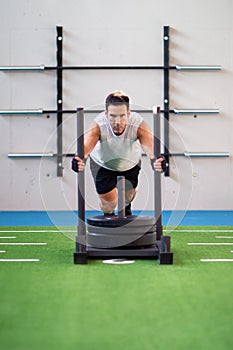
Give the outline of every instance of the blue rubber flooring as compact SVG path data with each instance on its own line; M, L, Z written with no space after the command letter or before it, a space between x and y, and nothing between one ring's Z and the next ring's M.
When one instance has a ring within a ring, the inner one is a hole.
M77 226L77 211L26 211L0 211L0 226ZM233 211L205 211L192 210L190 211L162 211L162 221L164 226L233 226ZM138 211L133 211L133 215L144 215L153 216L153 211L146 211L142 212ZM98 211L86 211L86 217L98 215L102 213Z

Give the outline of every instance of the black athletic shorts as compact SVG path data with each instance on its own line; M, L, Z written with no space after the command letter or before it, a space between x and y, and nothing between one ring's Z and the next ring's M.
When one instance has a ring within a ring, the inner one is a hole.
M93 161L91 157L90 160L90 167L92 175L94 179L95 184L97 193L100 194L104 194L109 192L115 188L117 184L117 176L124 176L125 178L125 189L126 191L137 187L138 183L138 178L141 167L141 162L140 162L135 166L131 169L123 172L109 170L100 166Z

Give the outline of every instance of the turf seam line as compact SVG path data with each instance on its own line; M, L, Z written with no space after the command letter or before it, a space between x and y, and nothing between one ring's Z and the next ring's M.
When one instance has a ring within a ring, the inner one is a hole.
M216 238L221 239L225 239L223 238L229 239L233 239L233 236L216 236Z

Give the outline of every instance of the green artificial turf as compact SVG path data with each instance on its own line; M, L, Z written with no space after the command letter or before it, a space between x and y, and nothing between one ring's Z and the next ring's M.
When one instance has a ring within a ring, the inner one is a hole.
M233 258L233 246L188 246L187 242L218 242L216 235L233 235L228 233L213 233L210 229L228 229L224 227L214 227L206 228L196 227L180 228L183 232L171 231L174 265L159 265L157 261L145 260L138 260L129 265L108 265L98 261L90 261L88 265L73 265L74 244L71 233L49 232L53 227L14 227L9 228L1 227L0 232L7 229L25 231L20 233L0 233L0 236L15 235L14 242L48 242L46 246L0 246L0 250L7 250L5 254L0 254L0 258L39 258L41 262L25 263L0 262L0 283L1 287L0 308L0 345L2 350L69 350L73 349L88 350L151 350L188 350L229 350L233 348L232 317L233 297L233 281L232 277L233 263L201 263L200 258ZM205 232L187 232L187 229L205 229ZM26 232L33 229L47 231L32 233ZM1 239L0 242L13 242L12 239ZM225 239L224 242L233 242L233 239Z

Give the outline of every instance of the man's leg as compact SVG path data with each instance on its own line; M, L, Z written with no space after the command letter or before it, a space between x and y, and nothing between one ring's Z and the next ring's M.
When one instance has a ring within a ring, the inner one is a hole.
M127 205L132 202L136 195L136 189L134 188L131 189L126 191L125 196L125 204Z
M112 214L117 204L117 200L116 183L115 174L114 172L107 169L103 168L98 165L91 159L90 160L90 167L95 184L96 190L98 194L98 196L100 200L100 207L104 214Z
M132 189L126 191L125 198L125 215L128 216L132 215L131 207L131 203L135 197L136 193L136 189L132 188Z
M104 214L112 214L117 205L117 195L116 188L114 188L114 189L109 192L108 192L104 194L99 194L100 202L100 207Z
M112 214L117 205L117 193L116 188L111 191L105 194L99 194L100 202L100 207L102 211L106 214ZM135 190L134 188L127 191L126 190L125 199L125 205L126 215L131 215L131 203L133 200L136 194L136 188Z
M136 195L136 188L138 184L138 178L141 167L140 169L140 163L133 168L125 172L124 171L125 181L125 185L126 189L125 196L125 215L128 216L132 215L131 208L131 203L134 199Z
M138 183L138 177L140 169L140 165L135 166L134 168L124 172L120 173L108 170L99 166L91 158L90 165L91 171L95 182L96 188L100 201L100 207L102 211L106 214L112 214L117 205L117 192L116 188L117 180L117 176L125 176L125 211L126 215L131 215L131 203L134 198L136 194L136 187Z
M117 193L116 188L111 191L105 194L99 194L100 203L100 207L104 214L112 214L114 211L117 205ZM133 200L136 194L136 190L135 189L131 189L127 191L126 190L125 199L125 214L127 215L131 215L131 203Z

